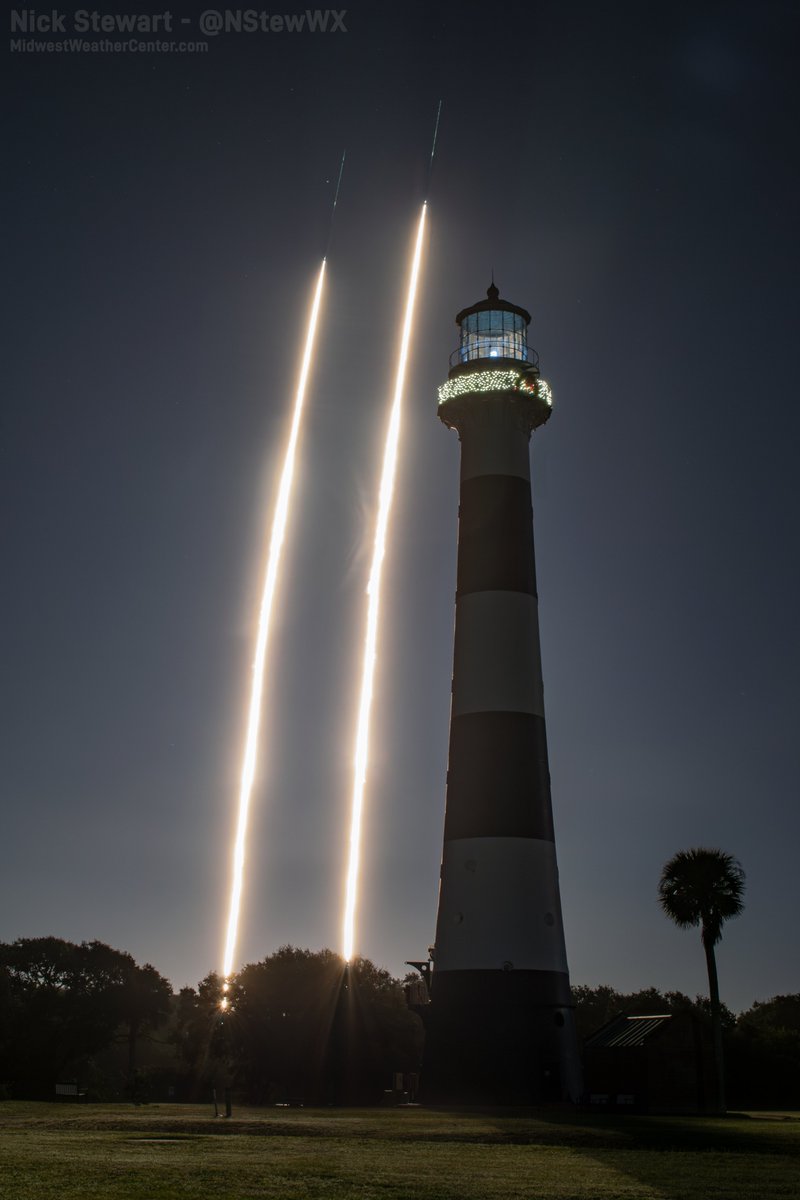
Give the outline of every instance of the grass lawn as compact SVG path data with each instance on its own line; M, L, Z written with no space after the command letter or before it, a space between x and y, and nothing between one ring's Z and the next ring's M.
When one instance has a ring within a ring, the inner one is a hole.
M235 1109L233 1119L213 1118L209 1107L44 1104L9 1102L0 1104L0 1196L13 1200L172 1200L251 1200L346 1200L630 1200L796 1200L800 1194L800 1114L751 1114L723 1119L600 1116L564 1110L486 1110L396 1109L365 1110Z

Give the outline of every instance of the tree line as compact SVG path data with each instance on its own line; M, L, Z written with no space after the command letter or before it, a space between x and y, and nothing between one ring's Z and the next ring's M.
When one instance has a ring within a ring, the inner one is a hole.
M56 1083L75 1082L96 1099L196 1099L231 1088L250 1103L303 1103L372 1102L379 1099L397 1074L417 1071L422 1045L421 1021L406 1005L402 982L364 958L347 964L330 949L317 952L286 946L257 963L246 965L223 986L223 980L215 973L174 995L170 982L151 965L138 966L131 955L96 941L78 944L48 936L0 944L0 1096L50 1099Z
M721 1030L724 1049L727 1104L728 1108L797 1108L800 1104L800 993L776 996L764 1002L756 1001L750 1009L736 1016L722 1001L719 1006ZM679 991L664 992L652 987L629 993L620 992L608 985L590 987L578 985L572 988L579 1039L583 1040L621 1012L633 1016L693 1011L713 1034L711 1003L708 997L698 996L693 1000Z
M196 986L174 993L168 980L149 964L139 966L131 955L96 941L78 944L47 936L0 945L0 1096L52 1099L56 1082L74 1081L86 1087L93 1100L208 1099L213 1089L231 1088L240 1099L254 1104L378 1102L400 1073L407 1079L419 1070L423 1043L422 1021L406 1004L403 981L363 958L348 966L330 949L316 952L287 946L236 973L223 994L221 977L212 972ZM720 1017L726 1057L729 1103L736 1107L797 1106L800 1071L800 993L756 1003L738 1017L720 1003ZM620 1012L632 1015L692 1010L711 1024L710 1000L647 988L630 994L604 985L572 988L579 1036L582 1040Z

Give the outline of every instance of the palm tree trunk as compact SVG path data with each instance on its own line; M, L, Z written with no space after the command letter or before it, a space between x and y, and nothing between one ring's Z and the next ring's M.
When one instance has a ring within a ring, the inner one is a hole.
M722 1114L726 1111L724 1071L724 1059L721 1014L717 971L713 943L703 929L703 943L705 952L709 983L714 1061L715 1067L715 1111Z

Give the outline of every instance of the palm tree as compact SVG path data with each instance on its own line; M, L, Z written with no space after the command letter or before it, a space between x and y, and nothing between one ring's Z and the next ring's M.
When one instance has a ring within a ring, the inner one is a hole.
M676 853L664 866L658 886L659 901L664 912L681 928L700 926L708 973L716 1079L716 1110L725 1112L724 1068L720 998L714 947L721 940L723 922L742 913L746 873L736 858L717 849L697 848Z

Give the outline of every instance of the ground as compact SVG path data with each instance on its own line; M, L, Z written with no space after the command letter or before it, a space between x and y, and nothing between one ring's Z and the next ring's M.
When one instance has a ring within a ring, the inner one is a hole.
M795 1200L800 1192L800 1113L751 1113L721 1119L583 1115L570 1110L455 1110L399 1108L373 1110L235 1109L232 1119L214 1118L211 1106L42 1104L7 1102L0 1104L0 1196L12 1200L209 1200L217 1196L230 1200L522 1200L778 1200Z

